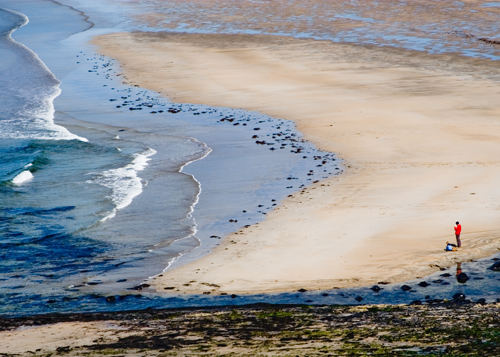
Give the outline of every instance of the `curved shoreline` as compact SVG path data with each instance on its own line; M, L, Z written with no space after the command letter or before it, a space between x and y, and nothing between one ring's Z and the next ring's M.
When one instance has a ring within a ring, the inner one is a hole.
M173 286L176 293L248 293L290 291L298 288L317 289L366 285L382 280L394 282L427 275L440 266L494 254L498 248L497 224L500 212L495 204L500 196L494 180L500 173L500 162L490 160L500 154L495 120L500 114L500 109L493 104L500 95L498 82L451 73L453 69L475 63L481 66L486 62L470 60L451 62L457 57L421 55L399 51L369 49L317 41L288 39L265 36L125 33L100 36L95 42L104 54L119 60L128 80L159 92L177 101L243 108L293 120L306 139L329 151L338 153L349 165L346 174L320 182L286 200L261 223L231 235L211 253L197 261L173 270L152 282L158 290ZM443 255L442 245L453 236L449 232L456 219L465 221L467 248L454 255ZM392 55L387 64L369 60L373 50L379 58L383 53ZM444 60L446 64L429 71L428 66ZM424 66L408 66L405 61L409 58Z

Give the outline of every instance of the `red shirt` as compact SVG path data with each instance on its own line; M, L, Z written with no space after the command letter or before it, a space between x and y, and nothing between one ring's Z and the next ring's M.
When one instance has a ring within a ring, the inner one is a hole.
M461 233L461 225L459 224L454 227L455 233L456 235L460 235Z

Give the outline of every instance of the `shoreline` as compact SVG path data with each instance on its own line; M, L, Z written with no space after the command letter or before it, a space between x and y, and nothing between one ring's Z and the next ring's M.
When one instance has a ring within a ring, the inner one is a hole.
M37 279L36 283L44 286L43 294L38 298L41 302L23 310L25 314L49 311L68 311L72 309L101 310L110 307L105 297L117 294L120 306L143 306L150 303L149 296L130 296L130 291L137 291L145 279L162 271L165 262L186 251L193 251L189 258L194 259L219 243L219 239L209 239L210 235L222 236L234 230L235 224L228 219L237 219L241 225L259 221L272 205L271 198L278 202L290 192L285 187L288 183L283 176L276 182L276 177L290 174L300 179L293 182L295 186L316 179L316 172L313 176L305 175L314 166L313 155L322 155L310 145L302 143L303 153L312 157L309 161L285 150L269 151L270 146L256 146L251 138L253 125L261 126L260 135L265 135L279 125L283 131L298 136L293 125L260 114L227 108L209 108L199 105L182 105L171 102L150 91L134 87L122 85L116 62L97 54L88 43L94 35L104 33L98 22L95 28L77 34L77 29L85 29L87 25L80 15L65 6L55 5L50 2L38 4L39 8L30 7L29 3L16 5L19 11L23 11L31 18L31 26L22 29L18 39L32 48L62 82L63 92L56 100L54 121L74 132L89 138L91 145L101 145L133 153L153 148L158 152L138 176L148 183L130 205L120 210L115 218L85 227L85 235L110 244L126 242L131 249L143 242L146 249L160 241L154 252L144 249L134 250L131 255L109 249L108 254L110 268L105 271L89 269L70 271L59 279ZM199 233L207 244L201 247L189 233L169 244L167 240L173 237L164 229L166 217L174 223L182 219L179 202L185 202L173 185L180 180L191 182L192 174L204 181L204 191L196 211ZM30 284L34 274L6 274L10 284L5 290L17 294L15 299L7 299L2 311L8 313L30 298L33 288L40 292L36 285ZM176 163L182 150L192 141L191 136L215 149L215 153L204 159L191 163L181 174ZM47 7L49 14L67 19L53 36L39 41L36 29L53 22L43 13ZM126 264L126 259L135 255L147 257L144 262L132 259ZM254 166L263 170L254 174L247 172ZM131 110L123 104L133 102L135 110ZM210 205L215 200L218 205L216 213ZM222 117L231 117L231 121L222 122ZM129 161L124 159L122 167L128 167ZM266 209L256 208L262 203L266 204ZM285 145L295 145L289 138ZM247 210L246 214L241 212L242 204ZM155 300L153 304L170 304ZM177 300L174 304L183 305L183 301ZM116 169L115 165L106 168Z
M500 163L489 159L500 154L494 119L500 112L493 104L500 93L494 69L489 69L493 80L475 78L468 74L459 76L444 70L442 65L430 72L427 67L447 57L446 66L454 56L436 56L407 54L403 51L389 51L395 56L385 66L382 61L366 61L374 51L378 58L386 49L376 50L332 43L265 36L168 34L162 33L122 33L102 36L94 40L102 53L120 61L127 80L163 94L175 101L243 108L294 121L299 131L319 148L338 154L348 164L344 175L327 179L294 194L268 215L263 222L229 235L220 246L201 259L167 272L152 281L153 286L162 293L166 287L179 294L262 293L369 285L381 280L399 282L428 275L439 266L485 257L498 252L497 220L500 212L495 203L500 193L494 182L500 171ZM463 239L467 248L453 255L444 255L442 250L455 220L466 221ZM452 69L472 63L482 66L486 61L459 59ZM406 65L407 61L422 63L422 67ZM407 233L418 232L418 239Z

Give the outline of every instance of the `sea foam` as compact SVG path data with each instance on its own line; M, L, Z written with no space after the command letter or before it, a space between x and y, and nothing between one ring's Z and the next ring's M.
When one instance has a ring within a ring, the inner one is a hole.
M105 171L96 179L93 181L112 190L110 197L115 207L110 213L100 221L103 222L114 217L117 211L126 207L131 204L134 198L142 193L143 184L141 179L138 175L138 173L146 168L151 157L156 154L156 150L149 148L145 151L134 155L134 158L131 163L123 167L112 169Z
M32 180L34 176L33 175L29 170L25 170L20 173L12 179L12 183L15 185L21 185L27 182Z
M54 123L54 116L55 112L54 101L61 93L60 82L35 52L23 44L14 40L11 34L16 30L28 24L29 20L27 16L21 13L10 10L0 9L0 14L7 17L11 25L6 28L0 28L2 50L2 54L6 56L3 70L4 74L0 80L3 91L0 96L4 106L0 118L0 138L58 140L75 140L88 141L87 139L74 134L64 127Z

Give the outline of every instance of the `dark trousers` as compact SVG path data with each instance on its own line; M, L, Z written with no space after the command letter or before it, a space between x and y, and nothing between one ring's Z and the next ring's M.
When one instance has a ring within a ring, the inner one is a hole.
M461 245L460 234L456 234L457 247L461 247Z

